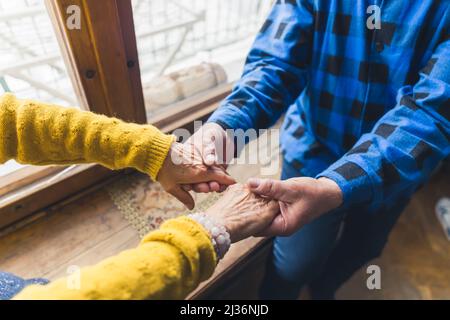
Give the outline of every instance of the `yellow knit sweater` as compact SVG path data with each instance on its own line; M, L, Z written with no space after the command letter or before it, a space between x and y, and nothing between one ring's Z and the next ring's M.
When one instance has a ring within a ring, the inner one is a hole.
M6 94L0 98L0 163L13 159L21 163L38 165L82 163L95 162L112 169L131 167L148 174L155 179L173 141L173 137L162 133L156 128L150 125L141 125L126 123L114 118L110 118L81 110L40 103L35 101L16 99L12 94ZM67 285L68 278L61 278L45 286L32 285L26 288L14 298L19 299L182 299L200 283L211 275L216 263L216 256L207 231L200 225L185 216L165 222L159 230L149 233L136 248L128 250L107 259L96 265L82 269L80 279L80 288L73 288Z

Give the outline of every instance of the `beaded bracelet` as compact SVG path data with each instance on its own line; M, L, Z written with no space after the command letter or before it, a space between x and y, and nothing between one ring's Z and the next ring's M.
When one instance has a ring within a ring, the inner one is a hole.
M201 224L209 233L211 237L212 243L218 258L218 260L222 259L228 250L231 244L230 235L224 226L211 217L203 213L195 213L187 216L190 218Z

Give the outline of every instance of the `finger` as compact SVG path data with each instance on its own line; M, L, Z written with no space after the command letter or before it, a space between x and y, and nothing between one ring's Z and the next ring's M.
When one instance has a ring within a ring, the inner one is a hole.
M251 178L247 181L247 185L251 191L259 195L271 198L278 200L285 200L284 196L287 190L284 190L283 184L280 180L267 179Z
M188 192L192 190L192 185L188 184L185 184L181 185L181 188L186 191Z
M224 192L227 188L229 186L225 185L220 185L220 188L218 192L220 193Z
M270 200L267 204L267 209L263 210L261 214L261 221L264 225L261 225L261 231L263 231L273 224L275 220L278 217L284 218L281 207L284 204L274 200ZM268 231L271 232L270 228ZM286 223L283 224L287 225Z
M277 215L270 225L264 230L257 235L258 236L264 237L281 236L286 234L287 228L287 223L283 215L280 213L281 214Z
M206 193L210 192L209 185L209 184L205 182L200 182L202 183L197 183L193 185L193 190L198 193Z
M177 186L177 187L169 191L169 193L175 197L181 202L190 210L194 209L195 203L192 197L188 192Z
M218 192L220 189L220 184L218 182L214 181L211 181L207 184L209 184L209 188L211 191L212 192Z
M224 143L226 134L224 130L220 126L216 125L212 125L212 128L209 128L204 131L203 144L203 159L205 164L209 166L215 164L219 164L219 160L223 164L222 158L223 156L222 151L225 147Z
M213 166L215 167L198 168L195 174L190 175L191 183L198 183L214 181L222 185L231 185L236 183L236 181L221 168Z
M210 167L206 172L206 176L207 180L211 181L215 181L220 184L223 185L231 185L236 183L236 180L227 173L221 168L219 167Z
M215 144L213 143L209 143L211 144L206 145L203 150L203 160L206 165L209 166L216 164L217 160L216 155Z
M216 142L216 136L215 136L213 131L206 131L203 142L202 153L203 160L206 165L210 166L216 163L217 159L216 145L215 140Z

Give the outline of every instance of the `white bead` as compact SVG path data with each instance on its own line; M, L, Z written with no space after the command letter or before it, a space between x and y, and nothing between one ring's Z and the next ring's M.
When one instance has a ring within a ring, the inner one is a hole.
M202 225L206 229L207 229L211 236L211 242L217 254L219 259L221 259L229 249L231 243L230 236L225 227L214 219L202 213L195 213L188 216L193 219Z
M211 234L213 237L217 237L220 233L220 232L219 228L215 227L214 226L211 230Z
M225 244L226 243L226 239L221 233L218 237L217 235L217 239L216 239L218 244L221 245Z
M213 226L212 225L210 221L206 221L205 224L205 228L209 230L211 230Z

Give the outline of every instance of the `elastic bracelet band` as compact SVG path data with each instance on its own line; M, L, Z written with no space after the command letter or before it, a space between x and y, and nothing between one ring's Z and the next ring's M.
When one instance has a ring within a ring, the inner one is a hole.
M210 234L211 240L215 250L218 260L222 259L228 250L231 244L230 235L222 224L219 223L209 216L203 213L195 213L187 216L190 218L201 224L208 232Z

